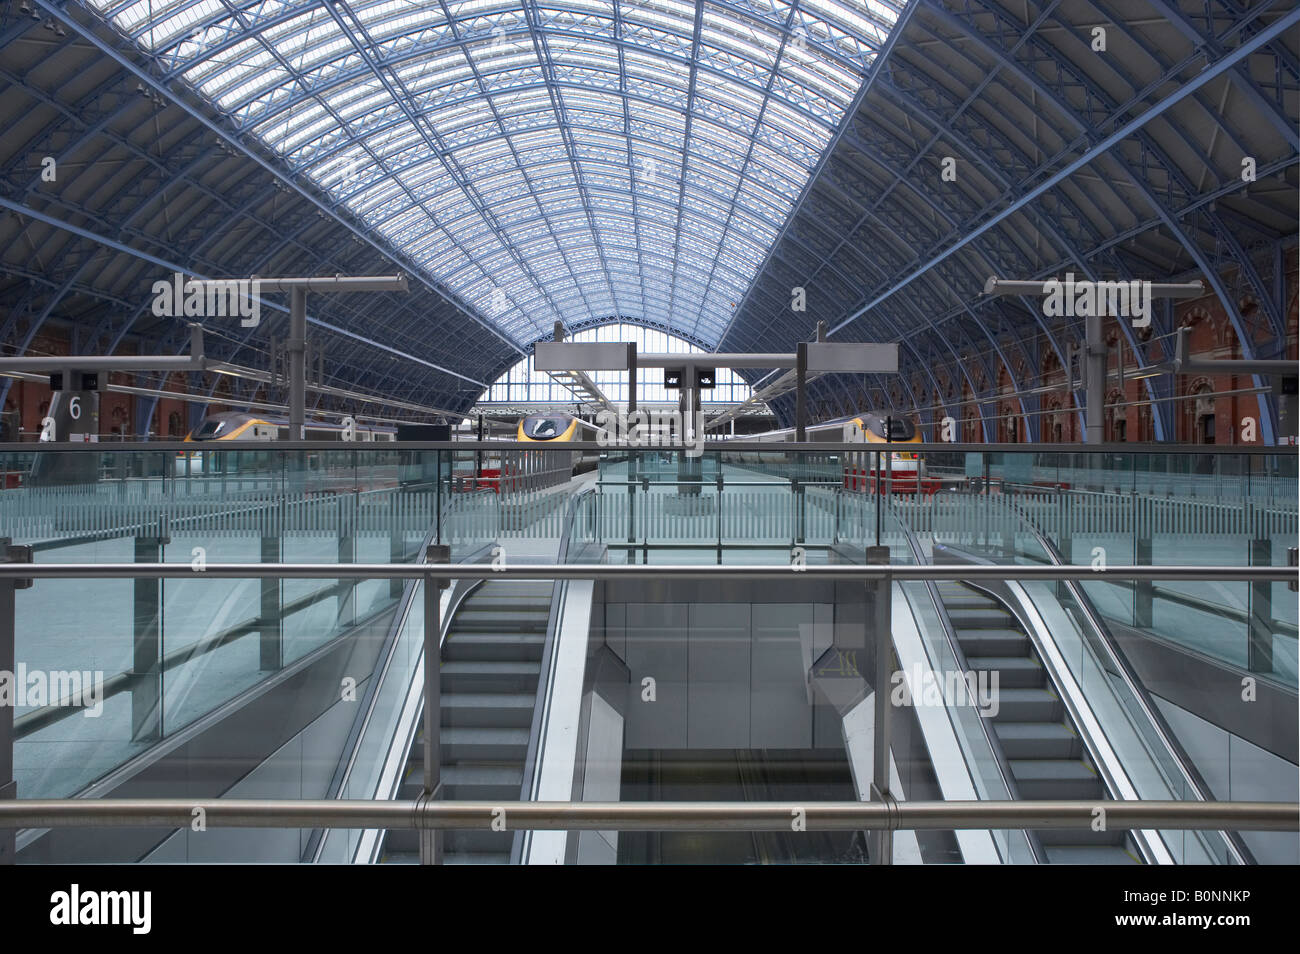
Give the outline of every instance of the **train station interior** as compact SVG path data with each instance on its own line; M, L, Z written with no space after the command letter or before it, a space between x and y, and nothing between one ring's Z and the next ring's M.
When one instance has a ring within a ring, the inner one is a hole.
M1297 414L1300 269L1300 10L1291 0L473 0L5 0L0 5L0 864L589 865L1300 865Z

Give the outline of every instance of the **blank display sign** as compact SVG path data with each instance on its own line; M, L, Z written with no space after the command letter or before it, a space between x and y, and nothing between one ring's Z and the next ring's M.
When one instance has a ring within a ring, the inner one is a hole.
M895 343L868 343L812 342L807 344L807 371L812 372L853 373L898 373L899 344Z
M609 371L628 370L628 343L538 342L535 346L534 363L535 369L540 372L577 371Z

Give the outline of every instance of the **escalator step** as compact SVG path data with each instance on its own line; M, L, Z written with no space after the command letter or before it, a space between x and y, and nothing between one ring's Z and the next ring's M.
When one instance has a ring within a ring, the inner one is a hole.
M993 718L994 724L1029 722L1039 723L1060 721L1062 714L1062 707L1059 698L1048 689L1030 689L1006 688L999 691L999 710Z
M1094 831L1090 829L1050 829L1036 830L1041 843L1045 846L1123 846L1126 842L1127 832L1123 830Z
M510 861L510 853L480 852L445 852L444 857L444 864L451 865L508 865Z
M452 727L443 727L441 734L441 749L443 758L449 762L461 762L473 760L494 761L523 760L526 756L530 731L526 728Z
M540 660L545 642L545 634L527 633L496 634L492 633L456 633L449 637L443 649L443 660L499 660L503 661L520 660Z
M531 689L535 691L539 677L540 663L535 661L455 660L443 662L441 669L441 683L444 692L466 691L471 692L513 692Z
M1007 759L1078 759L1082 754L1082 741L1064 722L1012 722L995 724L994 729Z
M442 725L470 727L513 727L526 729L531 725L536 693L516 692L512 693L451 693L442 696Z
M1121 846L1086 846L1064 845L1056 846L1044 845L1049 863L1056 864L1105 865L1140 864L1139 860Z
M954 610L985 609L1000 609L999 603L991 597L971 591L967 591L961 594L955 593L949 594L941 593L945 607L950 613Z
M996 605L991 607L957 608L948 608L948 614L955 629L979 629L983 628L1004 629L1014 624L1014 617L1004 609Z
M1031 648L1030 640L1020 631L1009 629L991 629L957 629L956 636L966 657L1003 656L1027 656Z
M553 581L547 580L494 580L488 579L472 593L469 599L473 600L481 597L518 596L527 596L536 597L541 594L549 595L553 588Z
M456 764L444 767L442 771L443 792L446 800L483 800L500 799L506 801L516 800L520 797L523 775L522 765L516 764L497 764L474 762L463 765Z
M1028 800L1043 799L1053 800L1101 798L1105 793L1100 777L1085 763L1079 760L1035 759L1011 759L1009 765L1021 796Z
M540 626L544 633L548 613L527 614L504 611L486 611L473 614L458 613L448 638L452 639L461 634L484 633L501 633L506 634L535 632Z
M514 831L493 831L489 829L447 830L444 835L444 848L446 853L501 853L508 857L513 845Z
M481 589L464 601L459 611L464 612L475 610L482 606L491 606L502 609L548 612L551 601L550 585L544 592L530 595L520 595L500 594L493 591L487 594Z
M967 656L967 663L973 672L998 672L998 688L1031 688L1044 686L1046 679L1045 670L1034 656Z

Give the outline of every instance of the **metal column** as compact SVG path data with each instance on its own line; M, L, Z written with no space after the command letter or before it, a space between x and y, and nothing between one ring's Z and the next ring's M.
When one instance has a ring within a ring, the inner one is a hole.
M635 543L635 509L638 458L634 447L628 451L627 467L628 483L628 497L627 540L629 544ZM632 342L627 344L628 384L628 393L627 412L629 427L637 410L638 357L636 344ZM629 548L629 562L634 562L635 552Z
M132 723L131 741L136 742L154 742L162 739L162 656L162 597L163 583L162 579L140 577L133 580L133 651L131 701L132 709ZM164 545L169 541L164 527L160 526L156 536L136 537L134 541L134 562L141 564L162 562Z
M355 492L349 495L340 494L336 497L337 505L337 561L340 565L356 562L356 507L358 498ZM341 579L337 582L337 623L340 628L351 626L355 623L355 592L357 584L355 580Z
M15 590L31 587L32 580L0 578L0 672L14 673L16 669ZM0 705L0 800L13 800L17 798L17 785L14 777L15 705ZM31 563L33 559L31 546L13 546L8 537L0 538L0 563ZM16 830L0 828L0 864L14 864L16 849L15 842Z
M1154 565L1153 552L1153 539L1150 498L1143 497L1135 491L1131 493L1134 547L1133 563L1147 566ZM1153 614L1155 594L1154 582L1150 580L1136 580L1134 584L1134 625L1139 628L1150 628L1153 624Z
M699 383L699 368L693 364L687 364L682 372L681 390L679 396L679 412L681 416L682 432L678 437L679 443L686 444L688 430L692 429L698 417L701 406ZM702 489L700 485L703 471L702 465L703 457L692 457L683 449L678 456L678 496L700 497Z
M423 650L424 670L423 757L424 765L422 802L436 800L440 794L441 657L441 630L440 603L441 591L448 586L447 578L427 573L424 578L424 619ZM443 862L443 833L435 829L422 829L420 833L420 864L437 865ZM425 552L425 564L447 564L450 560L450 546L430 545Z
M864 622L868 644L873 647L874 669L872 686L874 693L873 764L870 799L890 805L894 802L890 789L890 750L892 706L890 700L890 688L894 671L891 621L892 579L887 576L880 580L866 583L866 614ZM871 834L869 851L871 864L892 864L892 831L881 830ZM889 547L877 546L866 548L866 564L871 565L888 565L890 561Z
M1248 623L1248 671L1252 673L1272 673L1274 669L1273 648L1273 583L1268 581L1255 581L1249 584ZM1264 515L1258 508L1253 511L1256 524L1254 538L1250 542L1250 566L1268 566L1272 564L1272 540L1265 537L1263 525Z
M1105 426L1104 420L1107 361L1107 350L1103 334L1103 320L1101 316L1085 316L1086 343L1085 347L1083 377L1085 389L1085 442L1089 444L1099 444L1104 442Z
M260 611L259 668L264 671L276 671L283 667L282 629L283 625L282 582L271 575L260 579ZM264 514L264 523L261 540L261 562L265 564L281 563L284 526L283 515L283 501L278 505L272 505Z
M807 350L807 343L800 341L797 346L795 360L796 386L796 441L801 443L806 440L807 409L806 404Z
M290 306L289 335L286 345L288 356L290 440L304 440L306 380L306 287L296 286L290 289Z

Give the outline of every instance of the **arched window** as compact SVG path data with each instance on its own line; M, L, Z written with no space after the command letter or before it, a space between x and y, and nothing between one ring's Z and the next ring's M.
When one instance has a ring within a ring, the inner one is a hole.
M536 372L531 355L515 365L493 383L480 399L480 403L537 403L566 404L575 401L574 393L544 372ZM577 342L636 342L638 352L697 354L703 351L682 339L660 331L626 323L613 323L575 333L570 340ZM702 391L702 403L739 403L749 399L753 389L731 369L717 368L715 389ZM638 372L637 397L639 404L677 403L679 391L664 388L664 371L660 369L643 369ZM588 374L612 402L624 403L628 400L627 373L619 371L595 371Z
M1188 402L1192 407L1192 439L1194 443L1211 445L1216 443L1215 410L1215 399L1211 396L1213 387L1207 382L1203 382L1194 388L1195 400Z

